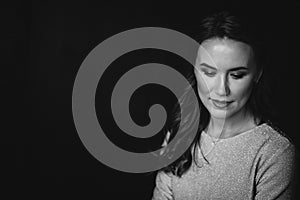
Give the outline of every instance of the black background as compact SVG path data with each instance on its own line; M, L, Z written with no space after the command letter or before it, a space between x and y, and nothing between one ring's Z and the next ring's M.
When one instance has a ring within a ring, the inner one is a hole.
M4 163L13 163L13 167L8 166L8 171L4 173L9 176L7 184L12 191L11 195L29 196L41 198L48 196L59 198L64 197L75 197L105 199L150 199L154 185L155 173L143 174L128 174L111 169L103 165L89 154L80 141L73 122L71 105L72 97L72 89L76 74L83 60L93 48L106 39L122 31L134 28L148 26L164 27L180 31L194 38L200 19L215 11L224 9L237 11L255 22L259 18L263 24L258 26L264 34L268 36L268 52L272 59L271 71L276 77L277 82L272 99L278 111L278 123L281 129L291 137L298 147L299 141L298 83L299 79L299 34L297 34L299 23L299 4L266 3L250 1L237 2L200 1L196 3L182 2L145 1L126 3L110 1L106 3L98 1L42 1L14 1L3 6L2 19L2 45L4 52L2 74L4 101L2 113L8 121L3 123L3 136L1 142L5 154L9 161ZM12 151L14 156L9 156Z

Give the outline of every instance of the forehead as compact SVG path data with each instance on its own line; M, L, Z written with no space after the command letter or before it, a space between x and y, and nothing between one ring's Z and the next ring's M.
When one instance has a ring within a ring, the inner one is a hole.
M243 66L246 67L251 67L250 62L252 59L252 48L248 44L241 42L229 39L212 38L214 39L209 39L204 41L200 46L198 52L197 58L197 62L208 64L216 68L227 68L225 69Z

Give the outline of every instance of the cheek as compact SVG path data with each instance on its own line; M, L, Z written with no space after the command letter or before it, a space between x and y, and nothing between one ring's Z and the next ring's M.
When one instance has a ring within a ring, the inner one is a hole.
M246 81L237 82L233 83L231 89L232 95L234 96L236 100L242 101L246 101L250 95L252 90L252 85L250 80L244 80Z
M210 91L209 88L209 84L208 80L207 80L202 76L198 74L197 76L196 74L197 84L198 92L201 99L203 100L204 97L208 95L209 95Z

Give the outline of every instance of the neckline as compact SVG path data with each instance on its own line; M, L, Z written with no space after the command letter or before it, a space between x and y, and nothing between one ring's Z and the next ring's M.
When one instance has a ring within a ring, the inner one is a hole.
M213 143L218 143L224 141L232 140L236 138L242 137L243 135L247 135L247 133L251 132L257 129L262 127L263 126L267 125L267 123L263 123L261 124L256 126L252 128L234 136L226 138L217 138L213 137L208 134L203 130L202 133L204 133L204 135L210 138L215 142Z

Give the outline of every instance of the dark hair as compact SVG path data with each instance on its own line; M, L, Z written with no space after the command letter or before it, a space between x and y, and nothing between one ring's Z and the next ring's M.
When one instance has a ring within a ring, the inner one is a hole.
M255 32L256 30L247 24L240 23L242 21L228 12L224 11L205 18L202 22L200 28L200 37L196 38L200 44L207 39L216 38L227 38L243 42L252 47L254 53L254 57L257 67L257 71L263 71L263 69L267 64L261 40ZM196 149L199 144L200 147L200 140L202 131L207 127L210 118L210 114L199 99L197 88L196 80L194 72L190 72L189 79L191 85L179 100L179 104L174 107L174 122L168 131L171 133L171 137L167 139L170 141L174 136L176 131L180 132L182 130L178 130L181 118L183 118L190 113L185 113L185 110L191 110L195 113L198 113L199 119L199 124L196 136L189 147L182 156L177 159L176 161L161 170L167 172L171 172L175 175L180 177L192 166L193 157L196 164L197 164L195 159ZM262 73L260 78L253 88L250 97L246 104L246 109L252 113L257 124L260 122L269 122L273 118L270 115L271 107L267 100L271 92L269 86L268 86L265 73ZM198 104L195 102L190 102L189 96L192 92L196 93L198 97ZM200 149L202 154L206 161L208 162L203 154L201 147ZM187 109L187 107L191 107L193 109ZM195 106L199 104L199 107ZM185 134L184 132L179 134Z

